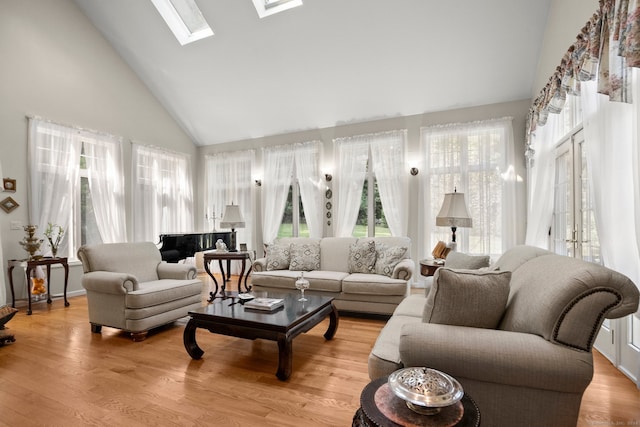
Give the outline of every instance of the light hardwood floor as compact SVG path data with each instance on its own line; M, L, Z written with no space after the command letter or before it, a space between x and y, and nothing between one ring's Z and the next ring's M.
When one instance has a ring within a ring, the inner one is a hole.
M198 343L205 353L200 361L191 360L182 344L183 320L151 332L144 342L132 342L127 334L105 327L100 335L90 333L85 297L74 297L67 309L59 298L49 307L45 302L34 305L33 315L27 316L23 308L7 325L16 336L16 342L0 348L0 426L147 426L151 425L166 426L349 426L359 403L360 392L369 381L367 373L367 356L385 321L342 316L335 339L326 342L322 336L328 325L328 320L293 341L293 373L288 382L281 382L274 376L277 366L277 346L275 342L259 340L252 341L216 335L200 330L197 335ZM596 374L583 399L579 426L616 425L640 425L640 393L633 383L618 371L601 355L596 354Z

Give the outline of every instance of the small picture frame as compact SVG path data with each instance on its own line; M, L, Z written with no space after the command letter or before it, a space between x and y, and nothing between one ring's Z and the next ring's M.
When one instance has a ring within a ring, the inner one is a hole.
M5 212L9 213L17 208L19 205L13 198L9 197L8 197L1 201L0 202L0 208L2 208Z
M332 191L331 189L327 189L325 193L325 197L328 199L331 199L332 197Z
M240 251L245 252L247 251L247 244L245 243L241 243L239 244L240 248Z
M7 178L3 178L3 191L8 192L15 192L16 190L16 181L15 179Z

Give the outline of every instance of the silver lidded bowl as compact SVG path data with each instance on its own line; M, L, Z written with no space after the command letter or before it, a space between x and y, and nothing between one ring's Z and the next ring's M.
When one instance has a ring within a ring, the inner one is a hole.
M390 388L396 396L406 401L407 406L412 410L423 415L433 415L439 413L442 408L452 405L462 399L464 392L459 382L452 377L440 371L434 369L422 367L410 367L393 372L388 378L388 383Z

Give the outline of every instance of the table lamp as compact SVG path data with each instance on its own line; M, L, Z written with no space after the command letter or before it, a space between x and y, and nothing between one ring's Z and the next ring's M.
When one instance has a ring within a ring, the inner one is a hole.
M472 220L467 209L464 197L464 193L458 193L454 187L454 193L446 193L441 209L436 218L436 226L450 226L452 231L451 250L456 250L456 231L457 227L472 227Z
M231 228L230 244L228 250L231 252L237 252L236 243L236 228L245 228L245 223L243 217L238 205L234 205L232 201L232 204L226 206L220 226L222 228Z

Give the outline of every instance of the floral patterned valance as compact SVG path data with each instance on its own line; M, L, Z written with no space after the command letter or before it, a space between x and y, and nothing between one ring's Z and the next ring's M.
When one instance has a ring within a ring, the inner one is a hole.
M609 96L611 101L624 102L631 102L630 93L630 79L629 67L640 68L640 0L600 0L599 8L578 34L576 41L568 50L563 57L560 64L530 108L527 123L527 136L535 130L537 126L543 126L546 122L549 113L559 113L563 108L567 94L580 95L580 81L598 80L598 92Z

